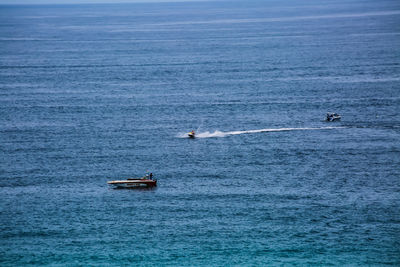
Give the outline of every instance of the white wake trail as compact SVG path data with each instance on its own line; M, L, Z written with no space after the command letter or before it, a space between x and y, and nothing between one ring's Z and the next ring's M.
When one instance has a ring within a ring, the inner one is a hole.
M306 127L308 128L275 128L259 129L253 130L235 131L231 131L225 132L216 130L216 131L212 133L208 131L199 133L196 133L196 138L204 138L221 137L225 137L231 135L249 134L253 133L272 132L290 131L309 130L319 130L336 129L347 128L345 127L324 127L312 128ZM178 136L182 138L188 137L187 134L183 134Z

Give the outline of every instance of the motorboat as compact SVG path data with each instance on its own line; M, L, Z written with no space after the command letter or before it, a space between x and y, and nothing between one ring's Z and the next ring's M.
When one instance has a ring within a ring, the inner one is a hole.
M123 188L127 189L134 188L146 188L153 187L157 186L157 182L156 180L142 179L128 179L126 180L120 180L108 181L107 183L115 189L123 189Z
M143 177L137 178L128 178L124 180L119 180L109 181L106 183L112 187L112 188L117 189L122 189L143 188L147 188L156 187L157 185L157 180L153 179L153 175L151 174Z
M341 119L341 116L339 114L335 113L327 113L326 117L326 121L337 121Z
M196 132L192 131L188 133L188 137L191 138L195 138L195 133Z

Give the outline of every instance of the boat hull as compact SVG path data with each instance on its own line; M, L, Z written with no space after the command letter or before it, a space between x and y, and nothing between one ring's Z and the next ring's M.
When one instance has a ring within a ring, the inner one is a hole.
M335 113L327 113L326 120L327 121L331 122L335 121L339 121L341 118L341 116L339 114Z
M327 118L326 120L331 122L334 121L338 121L342 118L340 117L330 117L332 118Z
M132 189L145 188L149 188L157 186L157 182L156 180L142 179L140 180L119 180L106 182L113 188L116 189Z

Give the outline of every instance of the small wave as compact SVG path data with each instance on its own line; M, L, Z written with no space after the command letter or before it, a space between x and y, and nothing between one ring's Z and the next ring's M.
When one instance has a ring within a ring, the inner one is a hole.
M334 129L338 129L347 128L345 127L324 127L312 128L306 127L308 128L275 128L259 129L253 130L235 131L231 131L225 132L217 130L211 133L209 131L197 133L195 138L205 138L220 137L224 137L232 135L249 134L253 133L274 132L288 131L309 130L321 130ZM178 137L183 138L188 138L188 133L183 133L185 134L179 134Z

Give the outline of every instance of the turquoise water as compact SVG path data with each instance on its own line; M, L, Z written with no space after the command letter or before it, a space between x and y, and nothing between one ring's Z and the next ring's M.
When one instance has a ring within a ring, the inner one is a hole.
M96 5L34 6L0 6L0 265L165 266L359 265L400 265L400 3L396 1L277 1ZM147 171L153 172L158 180L158 188L150 190L112 190L107 187L106 181L143 175ZM337 112L343 116L340 122L324 122L326 112ZM192 140L184 135L192 129L197 131L199 138Z

